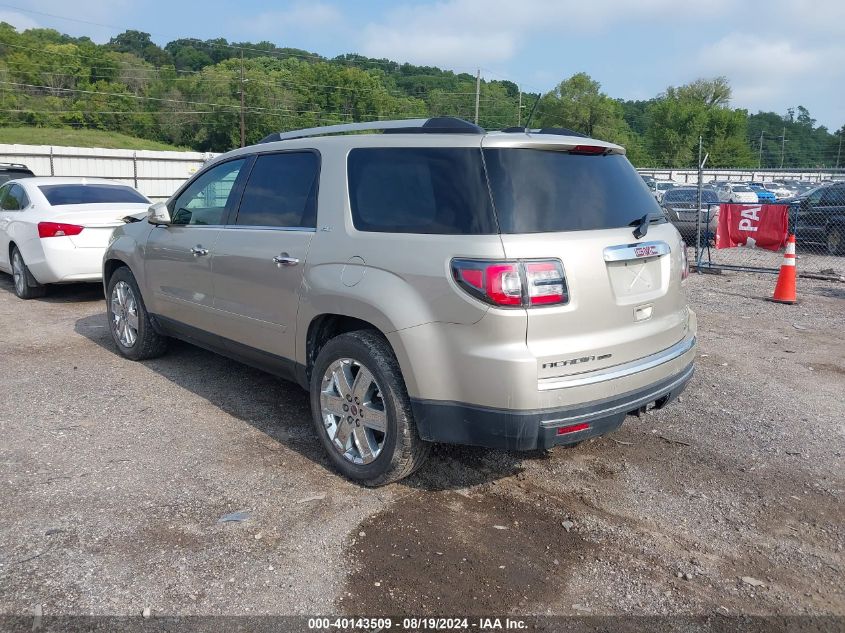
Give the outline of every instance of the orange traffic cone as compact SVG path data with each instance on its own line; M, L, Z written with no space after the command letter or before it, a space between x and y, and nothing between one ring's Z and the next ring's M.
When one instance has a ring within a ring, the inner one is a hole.
M797 302L796 289L796 271L795 236L792 234L788 236L784 258L779 274L773 296L770 301L787 304L794 304Z

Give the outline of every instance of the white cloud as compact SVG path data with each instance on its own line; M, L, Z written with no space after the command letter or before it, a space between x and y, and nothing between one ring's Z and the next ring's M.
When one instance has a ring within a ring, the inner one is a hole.
M28 16L12 11L0 10L0 22L5 22L12 25L19 31L21 31L33 28L38 28L39 24L35 20Z
M314 3L300 3L286 9L266 11L252 17L238 19L236 22L240 30L266 37L278 36L284 34L289 34L294 31L310 30L333 27L342 23L343 19L342 13L333 5L316 2Z
M732 81L735 100L740 103L754 102L778 95L789 89L794 78L818 68L822 60L820 51L804 48L786 39L780 38L762 38L746 34L732 33L699 51L696 67L705 75L727 75Z
M360 49L365 55L433 64L473 66L507 61L513 58L530 37L536 34L555 37L578 37L602 31L624 22L676 20L679 13L676 0L521 0L443 0L430 4L401 5L389 12L384 20L365 25ZM730 4L729 0L712 0L706 5L691 5L683 9L684 19L695 19L698 15L717 16Z
M785 30L779 37L760 37L743 33L730 33L713 43L700 48L695 56L684 63L688 73L697 76L725 75L729 78L733 91L733 105L755 111L759 110L783 113L790 107L805 105L824 123L836 128L840 125L844 111L839 100L831 98L845 78L845 45L835 38L820 37L810 26L800 28Z

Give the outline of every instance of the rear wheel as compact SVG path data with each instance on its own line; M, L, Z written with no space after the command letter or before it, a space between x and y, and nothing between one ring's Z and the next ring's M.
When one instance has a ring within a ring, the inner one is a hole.
M335 468L348 478L368 486L380 486L406 477L422 465L429 455L430 444L420 439L417 432L403 378L392 349L382 335L372 331L363 330L343 334L329 341L320 352L313 367L310 388L313 420L318 434Z
M13 246L11 254L11 259L15 294L20 298L26 300L41 297L46 293L46 287L35 280L25 263L23 258L17 246Z
M159 356L165 352L167 345L167 338L157 333L154 328L144 304L136 281L131 271L125 266L116 270L109 280L107 299L107 312L110 332L119 352L124 356L133 360L143 360Z
M828 232L826 241L827 251L829 255L841 255L845 254L845 232L842 227L831 227Z

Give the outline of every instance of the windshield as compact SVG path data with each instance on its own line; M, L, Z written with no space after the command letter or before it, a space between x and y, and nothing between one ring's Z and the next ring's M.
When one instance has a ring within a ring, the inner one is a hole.
M751 192L753 191L750 187L746 186L733 186L732 189L735 192Z
M616 154L600 155L584 155L533 149L484 149L484 156L495 209L502 233L529 233L618 228L630 226L648 213L652 221L665 222L665 216L648 188L625 156Z
M658 182L656 186L658 190L666 190L674 188L676 186L672 183L662 182Z
M92 184L56 184L54 185L42 185L38 187L52 206L79 204L136 203L149 203L149 200L132 188L124 185Z

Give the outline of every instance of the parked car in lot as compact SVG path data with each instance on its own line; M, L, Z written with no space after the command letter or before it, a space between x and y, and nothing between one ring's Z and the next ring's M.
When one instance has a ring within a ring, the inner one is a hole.
M717 190L717 194L721 202L736 203L748 203L753 204L758 202L757 193L747 185L735 183L726 183Z
M845 182L836 184L822 185L793 198L781 201L790 205L790 218L791 230L795 233L797 242L806 243L823 244L829 255L845 255Z
M694 244L698 234L698 217L701 216L702 243L712 242L715 238L716 232L718 226L719 200L715 190L708 188L702 188L701 197L701 206L698 205L698 191L696 187L678 187L665 192L661 205L670 221L678 230L686 242Z
M17 163L0 163L0 185L11 180L33 177L34 173L25 165Z
M678 185L672 181L655 181L653 192L655 197L658 202L660 202L665 192L676 187Z
M753 190L757 197L757 201L761 203L774 203L777 199L774 193L765 188L763 183L752 182L747 185Z
M310 392L314 427L334 466L348 478L378 486L410 474L424 461L432 441L524 450L571 444L616 429L628 414L665 405L681 392L694 370L696 318L686 305L684 282L688 270L683 243L618 145L541 130L490 133L459 119L439 118L343 125L272 134L263 143L217 156L166 202L152 206L148 221L118 227L104 257L103 272L109 327L118 352L137 361L163 354L169 337L182 338L295 381Z
M765 183L766 189L772 192L778 200L792 197L796 194L797 190L789 187L782 183L776 182Z
M46 284L101 280L102 256L114 228L123 224L122 218L131 214L144 214L151 202L131 187L107 180L83 178L32 177L8 182L0 188L0 271L13 274L15 294L24 300L44 295Z

